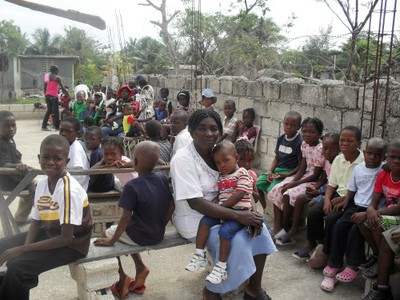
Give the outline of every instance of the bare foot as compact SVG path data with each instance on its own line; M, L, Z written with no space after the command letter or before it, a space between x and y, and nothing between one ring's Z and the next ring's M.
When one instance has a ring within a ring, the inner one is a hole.
M135 283L130 286L130 290L134 290L142 288L145 284L146 279L150 272L150 271L147 267L142 270L137 270L136 274Z

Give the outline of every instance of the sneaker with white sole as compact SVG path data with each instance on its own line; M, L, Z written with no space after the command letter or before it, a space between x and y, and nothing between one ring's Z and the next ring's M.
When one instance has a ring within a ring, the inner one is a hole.
M223 281L221 280L225 280L228 278L227 271L227 270L216 265L211 272L206 278L206 280L214 284L219 284Z
M185 269L188 271L193 272L198 270L202 267L208 266L207 265L207 260L205 256L204 257L194 254L191 261L186 265Z

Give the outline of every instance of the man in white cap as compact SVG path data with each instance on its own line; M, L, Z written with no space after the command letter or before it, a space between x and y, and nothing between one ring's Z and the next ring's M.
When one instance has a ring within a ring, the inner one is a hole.
M217 101L217 97L214 94L212 90L208 88L206 88L202 90L202 99L198 102L202 105L207 109L214 110L213 103L214 105Z

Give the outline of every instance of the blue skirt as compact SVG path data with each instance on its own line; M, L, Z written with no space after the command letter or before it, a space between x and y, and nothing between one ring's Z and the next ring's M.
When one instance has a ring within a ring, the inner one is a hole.
M216 285L206 281L206 288L210 291L216 293L226 293L232 291L237 288L251 276L255 272L256 268L253 257L260 254L264 254L268 255L277 251L277 250L264 223L261 235L254 239L253 239L243 230L238 231L232 240L230 253L228 258L227 265L228 279L221 282L220 284ZM219 237L218 232L220 224L212 228L211 228L206 247L207 247L209 255L217 262L219 255Z

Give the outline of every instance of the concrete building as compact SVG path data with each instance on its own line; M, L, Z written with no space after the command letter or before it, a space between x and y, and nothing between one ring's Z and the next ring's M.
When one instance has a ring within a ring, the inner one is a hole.
M16 57L8 59L7 63L3 63L0 72L0 103L7 103L14 102L17 98L24 94L42 94L44 85L44 73L49 72L50 66L57 65L60 71L59 74L62 78L63 84L70 87L73 86L74 78L74 72L75 64L79 61L79 56L62 56L40 55L20 55Z

